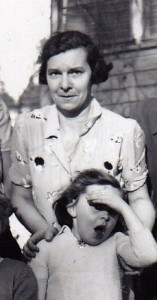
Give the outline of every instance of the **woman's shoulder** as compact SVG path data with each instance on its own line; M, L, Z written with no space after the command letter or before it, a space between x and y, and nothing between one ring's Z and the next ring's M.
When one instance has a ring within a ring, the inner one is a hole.
M105 123L107 122L107 123L111 124L111 127L115 127L118 130L125 131L136 130L140 129L140 127L137 121L131 118L128 118L121 115L108 109L104 108L102 110L102 116Z
M38 126L39 124L43 124L43 122L47 121L47 120L51 113L51 119L55 113L55 105L48 105L41 108L38 108L31 111L20 114L18 116L15 123L15 126L22 128L22 127L27 128L35 128L35 126L38 122Z
M46 119L49 114L49 113L54 114L55 112L55 105L46 105L41 108L34 109L34 110L28 113L28 116L29 118L41 120Z
M41 108L37 108L31 111L23 113L18 116L17 120L21 120L20 121L24 120L33 119L31 120L37 119L39 120L46 119L47 116L50 112L51 110L51 114L54 110L54 106L56 105L47 105Z

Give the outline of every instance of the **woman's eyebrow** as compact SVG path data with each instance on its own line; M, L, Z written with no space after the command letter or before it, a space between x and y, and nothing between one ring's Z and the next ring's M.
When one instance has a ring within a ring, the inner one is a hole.
M48 67L47 69L50 71L57 72L61 71L57 68Z
M69 72L78 71L83 71L85 69L81 66L77 66L75 67L71 68L67 71Z
M62 73L59 69L49 68L48 67L47 72L50 76L52 74L57 75L61 75Z

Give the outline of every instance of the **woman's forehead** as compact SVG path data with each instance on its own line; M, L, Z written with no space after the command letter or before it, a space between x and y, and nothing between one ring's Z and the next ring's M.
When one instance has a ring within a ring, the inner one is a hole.
M67 65L68 67L72 68L82 66L86 63L87 63L87 50L86 52L85 48L77 48L75 49L71 49L64 52L62 52L54 56L50 57L50 58L47 65L55 68L60 68L62 67L62 63Z

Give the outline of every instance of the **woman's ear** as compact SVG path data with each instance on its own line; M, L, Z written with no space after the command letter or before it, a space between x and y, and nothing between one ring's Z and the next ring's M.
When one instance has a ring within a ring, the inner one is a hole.
M74 203L74 205L67 207L67 210L69 214L72 218L76 218L76 206Z

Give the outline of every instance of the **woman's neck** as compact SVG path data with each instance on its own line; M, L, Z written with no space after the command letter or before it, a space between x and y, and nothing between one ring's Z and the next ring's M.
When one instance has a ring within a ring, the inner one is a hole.
M86 118L87 117L90 110L92 98L92 96L90 95L83 104L83 105L78 108L74 110L62 110L61 108L57 107L58 112L59 116L61 116L70 120L74 120L83 118L82 117Z
M88 118L91 106L90 103L87 107L78 114L74 115L76 114L70 114L70 113L65 114L58 110L58 116L60 124L60 125L67 126L72 126L72 124L77 124L78 122L82 122L87 120Z

